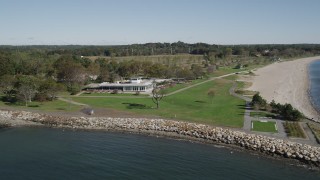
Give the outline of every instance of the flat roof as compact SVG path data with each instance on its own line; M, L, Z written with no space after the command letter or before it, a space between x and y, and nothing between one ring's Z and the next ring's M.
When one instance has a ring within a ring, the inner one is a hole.
M125 83L121 84L115 83L110 83L104 82L99 84L97 83L93 83L86 86L87 87L92 88L107 87L123 87L138 86L148 86L153 84L152 81L143 81L140 83Z

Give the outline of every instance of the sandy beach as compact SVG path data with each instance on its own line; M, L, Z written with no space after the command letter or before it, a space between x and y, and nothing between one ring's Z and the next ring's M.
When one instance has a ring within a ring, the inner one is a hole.
M261 96L269 102L273 100L278 103L289 103L295 108L299 110L304 113L307 117L315 120L319 120L319 115L313 107L310 99L308 93L309 89L308 66L311 62L315 61L320 59L320 55L316 57L304 58L291 61L279 62L272 64L254 71L255 76L251 77L252 86L247 89L260 92Z

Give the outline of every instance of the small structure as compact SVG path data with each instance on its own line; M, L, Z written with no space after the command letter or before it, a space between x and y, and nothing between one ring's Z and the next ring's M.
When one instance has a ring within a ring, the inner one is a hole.
M90 84L85 87L85 90L95 90L93 89L100 90L109 90L107 91L119 90L125 92L151 92L153 89L153 81L151 80L142 80L142 78L140 77L132 77L134 78L130 78L130 80L125 82L119 82L119 81L115 83L104 82L99 84Z

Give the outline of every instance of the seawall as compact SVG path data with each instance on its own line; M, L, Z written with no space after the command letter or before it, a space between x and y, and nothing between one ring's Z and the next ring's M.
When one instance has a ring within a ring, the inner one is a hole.
M24 111L8 111L0 110L0 120L6 120L7 123L12 124L23 121L28 125L33 124L42 124L51 127L81 129L121 130L123 131L148 132L159 132L175 134L181 136L196 138L216 143L221 143L235 145L247 149L261 152L270 155L278 155L286 158L297 159L305 163L320 167L320 148L312 146L264 136L262 135L249 134L244 132L224 128L216 127L200 124L168 120L160 119L132 118L121 118L99 117L62 117L52 116Z

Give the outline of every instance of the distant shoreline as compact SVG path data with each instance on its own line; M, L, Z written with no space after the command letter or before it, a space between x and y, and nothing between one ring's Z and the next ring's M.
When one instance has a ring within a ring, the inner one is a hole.
M275 99L275 102L284 104L287 103L291 104L292 106L300 111L309 118L317 121L320 115L313 103L310 94L310 86L311 84L309 76L309 64L317 60L320 60L320 56L315 57L303 58L291 61L287 61L275 63L259 69L254 72L255 75L252 80L253 85L247 89L260 92L261 96L269 102Z
M320 111L319 107L318 107L314 104L314 100L312 99L311 90L311 85L312 83L310 77L310 65L315 62L318 61L320 61L320 57L319 59L317 59L313 61L308 64L308 84L309 82L308 87L308 94L310 102L315 111L318 113L319 120L320 122Z

